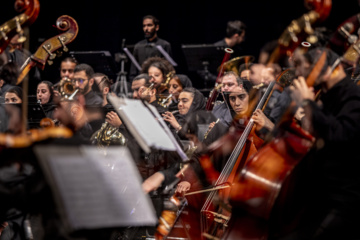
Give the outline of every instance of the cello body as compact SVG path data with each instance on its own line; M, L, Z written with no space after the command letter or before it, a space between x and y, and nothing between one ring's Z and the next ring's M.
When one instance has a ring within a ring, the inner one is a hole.
M296 216L301 213L302 204L296 201L296 197L292 190L296 188L293 184L297 184L297 167L302 158L306 155L314 140L312 136L301 128L295 121L290 121L286 127L287 130L281 133L267 144L250 159L237 177L237 180L231 188L230 197L230 202L233 207L233 215L229 230L223 239L239 239L243 240L252 239L266 239L270 230L271 236L283 234L291 230L296 221ZM245 222L248 228L238 225Z

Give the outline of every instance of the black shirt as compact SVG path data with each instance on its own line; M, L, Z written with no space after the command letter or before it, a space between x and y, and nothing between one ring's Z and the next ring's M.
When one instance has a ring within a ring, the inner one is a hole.
M162 55L158 49L157 50L156 45L160 45L170 56L172 56L172 52L170 43L165 40L158 38L157 38L150 42L146 39L142 40L135 44L133 52L133 55L139 64L141 66L144 61L150 57L162 57ZM139 72L133 63L131 63L129 77L131 82L133 78L139 74Z

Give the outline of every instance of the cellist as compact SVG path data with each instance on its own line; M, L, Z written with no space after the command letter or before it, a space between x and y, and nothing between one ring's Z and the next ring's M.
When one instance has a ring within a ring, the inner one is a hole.
M292 99L300 106L304 108L305 114L303 121L308 130L316 139L312 148L301 162L303 174L300 180L305 191L298 194L305 205L305 209L295 230L282 239L359 239L358 232L360 209L360 176L358 172L359 162L357 158L358 152L358 140L360 136L360 90L350 79L339 62L340 57L331 50L323 48L315 48L302 55L295 55L294 59L297 77L290 88ZM319 76L315 79L314 88L321 89L320 101L315 101L314 89L306 85L305 79L309 74L312 66L325 50L326 59Z

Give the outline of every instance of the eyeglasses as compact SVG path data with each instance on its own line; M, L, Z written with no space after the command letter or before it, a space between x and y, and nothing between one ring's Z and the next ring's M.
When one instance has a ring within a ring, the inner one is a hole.
M88 79L84 79L80 78L76 79L75 78L71 80L72 84L76 84L74 83L79 82L81 84L82 84Z

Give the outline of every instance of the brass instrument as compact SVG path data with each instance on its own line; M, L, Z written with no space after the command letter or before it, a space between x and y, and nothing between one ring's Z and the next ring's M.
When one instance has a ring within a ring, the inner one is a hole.
M239 68L241 64L245 63L246 64L252 63L254 61L254 57L252 56L241 56L232 59L226 62L221 66L219 66L218 70L219 72L222 66L224 72L231 71L235 72L236 74L240 76Z
M64 78L63 77L57 87L62 99L68 100L72 100L74 96L75 96L79 89L76 89L72 82L69 78L65 77Z
M122 146L126 145L126 140L123 134L119 132L118 128L112 126L107 122L102 123L102 127L93 134L90 139L92 144L96 145L101 148L110 146L111 145L122 145Z

